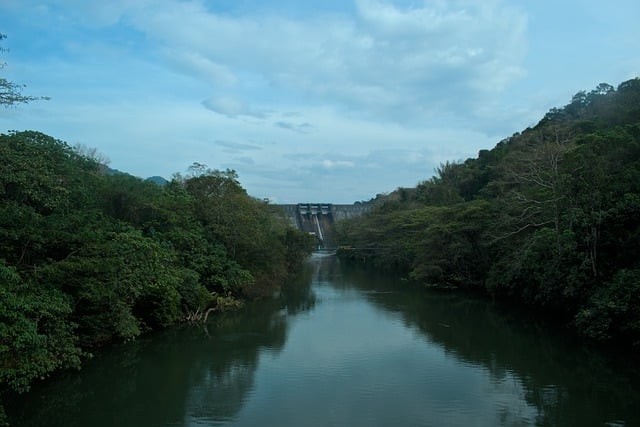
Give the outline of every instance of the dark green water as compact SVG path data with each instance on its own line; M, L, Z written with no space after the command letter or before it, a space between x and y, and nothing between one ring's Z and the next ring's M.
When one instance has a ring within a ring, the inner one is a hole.
M315 254L303 276L286 287L280 297L248 306L241 312L210 319L206 328L186 325L108 350L89 362L81 372L72 372L38 387L9 408L16 426L155 426L501 426L631 426L640 425L640 373L635 364L581 347L541 324L480 299L455 294L415 289L400 281L341 266L335 258Z

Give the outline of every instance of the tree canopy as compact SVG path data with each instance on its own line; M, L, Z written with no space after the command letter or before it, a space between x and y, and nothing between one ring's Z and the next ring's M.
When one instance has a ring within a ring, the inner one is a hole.
M412 279L431 286L477 289L493 296L528 305L557 317L577 332L598 341L640 346L640 123L640 79L636 78L622 83L616 88L603 82L590 92L579 91L565 107L551 109L538 124L501 141L491 150L481 150L477 158L441 164L433 178L420 183L414 188L402 188L378 200L371 214L356 221L347 221L340 225L341 254L344 258L402 272Z
M196 164L185 177L178 174L163 187L126 174L112 174L94 157L86 156L87 152L35 131L0 133L0 351L0 396L27 391L33 381L46 377L56 370L79 367L83 358L98 347L110 342L132 340L146 331L159 329L210 310L221 310L245 298L271 294L277 289L284 277L310 253L314 245L308 236L291 228L282 211L249 196L241 186L234 171L218 171Z

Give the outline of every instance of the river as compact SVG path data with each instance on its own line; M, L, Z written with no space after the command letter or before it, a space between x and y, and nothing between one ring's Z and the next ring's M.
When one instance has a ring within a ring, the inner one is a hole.
M518 313L486 300L456 293L421 289L400 280L342 265L335 257L314 253L302 274L273 299L249 304L240 311L211 317L206 327L187 324L106 350L85 364L81 371L67 373L37 386L9 408L15 426L120 426L124 427L205 426L552 426L640 426L640 372L633 362L592 350L526 314Z

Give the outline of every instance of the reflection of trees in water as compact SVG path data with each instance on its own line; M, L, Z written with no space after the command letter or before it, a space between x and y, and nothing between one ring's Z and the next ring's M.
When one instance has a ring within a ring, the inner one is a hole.
M440 346L448 353L460 361L482 367L488 371L497 386L506 385L514 378L523 386L525 400L538 409L537 425L600 425L622 418L626 419L627 425L640 425L640 414L635 406L640 403L640 376L637 370L628 369L613 358L569 340L561 334L563 330L555 329L529 314L502 306L498 306L483 298L452 292L422 289L388 276L372 274L356 266L342 265L342 279L335 282L336 287L360 289L368 300L385 310L399 314L407 326L418 329L427 340ZM511 420L510 408L502 408L504 419Z
M15 425L26 426L128 426L182 424L186 416L196 419L231 419L241 408L247 394L252 389L255 370L261 350L278 351L284 347L287 331L286 316L311 309L316 302L311 287L312 278L318 274L318 266L310 263L300 274L284 284L279 298L261 300L250 303L241 311L210 317L206 328L193 325L184 325L146 337L134 342L104 350L80 372L69 372L36 388L14 405Z
M335 256L320 254L314 254L314 258L310 259L315 268L313 280L316 283L329 283L333 284L341 279L342 275L340 263L339 259Z
M635 405L640 402L637 373L624 376L601 354L577 347L552 330L520 313L500 308L483 299L415 288L394 278L368 272L342 264L334 257L314 256L300 275L284 285L279 298L252 303L240 312L211 317L206 332L200 327L185 325L104 352L79 373L72 372L39 387L18 402L22 415L13 422L17 426L98 426L183 425L186 417L198 421L233 419L254 385L254 375L261 351L278 351L283 348L287 333L286 316L314 308L316 299L311 283L322 283L342 289L356 289L376 306L400 316L407 325L460 361L480 367L490 373L493 391L506 396L514 391L509 386L515 380L524 400L537 409L539 425L602 425L606 422L624 418L628 425L640 424ZM504 425L516 424L526 408L504 405L497 409Z
M312 309L315 303L315 297L311 288L312 280L319 267L309 262L296 276L283 283L279 298L275 299L264 299L248 304L242 311L212 318L206 328L209 339L204 341L213 346L201 352L203 357L198 357L193 360L187 397L185 414L200 421L230 419L241 409L247 394L253 387L253 379L261 350L279 351L283 348L286 340L287 327L286 316Z
M88 362L81 372L68 372L36 387L20 400L20 414L12 421L14 425L27 426L104 426L115 425L130 426L148 423L160 423L178 416L176 402L183 402L188 366L172 363L180 358L181 344L171 345L171 340L177 338L176 329L123 345L104 350L92 361Z
M266 299L251 303L240 312L214 318L208 325L209 338L205 340L211 347L194 360L185 405L184 414L199 421L232 419L242 407L247 394L253 387L254 375L260 354L262 350L277 351L282 349L286 341L287 323L277 300Z
M268 300L260 304L251 304L245 311L217 316L208 325L209 337L201 327L185 325L106 351L89 363L83 371L68 373L39 387L19 401L19 414L15 419L15 426L128 426L181 424L185 416L225 419L232 418L241 407L244 398L253 386L253 377L260 352L265 349L276 351L282 348L286 339L287 323L279 313L277 302Z
M313 259L303 265L303 268L293 277L281 285L280 302L282 308L285 309L288 315L292 315L313 309L316 303L316 297L312 289L312 284L317 276L321 265L317 262L314 262L318 256L314 255Z

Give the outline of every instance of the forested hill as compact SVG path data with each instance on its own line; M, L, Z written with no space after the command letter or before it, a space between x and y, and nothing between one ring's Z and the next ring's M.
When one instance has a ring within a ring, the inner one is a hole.
M84 355L105 343L132 339L146 331L161 328L190 317L200 317L209 309L220 309L244 297L272 293L289 270L308 255L313 245L308 236L292 228L282 212L247 195L234 171L216 171L195 163L186 176L178 175L163 187L125 174L111 174L93 157L84 155L63 142L38 132L28 131L0 134L0 399L12 393L26 391L32 382L58 369L79 366ZM3 419L0 403L0 426Z
M341 224L341 256L378 267L397 270L420 282L430 285L479 289L497 297L521 302L559 317L581 334L603 342L619 342L640 349L640 80L636 78L614 87L603 83L591 92L578 92L566 107L553 109L535 126L501 141L491 150L481 150L477 158L441 164L436 176L411 188L402 188L377 200L376 207L369 216Z

